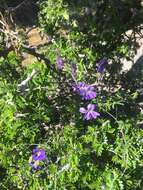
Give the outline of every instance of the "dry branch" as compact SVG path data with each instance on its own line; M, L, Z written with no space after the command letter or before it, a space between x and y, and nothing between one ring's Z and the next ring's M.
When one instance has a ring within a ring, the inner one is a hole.
M33 69L31 74L29 74L27 78L19 84L18 85L19 88L26 86L29 81L33 79L32 78L39 72L37 71L34 69Z

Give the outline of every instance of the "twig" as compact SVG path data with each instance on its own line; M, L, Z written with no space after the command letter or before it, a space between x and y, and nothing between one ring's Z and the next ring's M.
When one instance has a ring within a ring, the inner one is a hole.
M118 121L116 117L107 111L104 110L104 112L111 116L116 122L118 125Z
M28 76L26 79L19 84L18 85L19 88L24 87L25 87L30 80L32 80L32 79L38 72L34 69L33 69L31 74L29 75Z
M6 8L9 10L6 10L10 12L14 12L18 9L21 8L24 4L28 3L28 0L25 0L23 1L15 7L10 7Z
M28 50L28 53L36 57L41 60L42 60L46 63L48 64L46 64L47 66L48 67L53 70L57 72L55 68L51 65L51 61L47 58L46 59L45 55L41 54L36 52L36 48L31 48L28 46L23 44L22 46L24 50L25 49L27 52Z
M23 113L25 114L21 113L14 113L14 117L17 118L24 118L28 115L30 114L28 113Z

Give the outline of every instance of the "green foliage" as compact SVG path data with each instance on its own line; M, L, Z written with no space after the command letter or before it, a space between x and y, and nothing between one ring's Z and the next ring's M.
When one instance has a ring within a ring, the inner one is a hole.
M128 56L132 46L132 39L129 41L124 38L124 32L137 24L134 21L137 15L133 17L127 18L131 8L135 6L140 14L140 1L120 1L117 6L117 1L91 1L45 0L39 2L39 24L42 30L52 38L52 43L43 47L37 49L37 52L43 55L51 61L49 62L37 60L25 67L21 65L21 57L12 50L7 56L0 57L0 174L0 189L5 190L75 190L91 190L142 190L143 184L142 172L143 170L143 142L142 138L143 134L142 126L138 124L142 119L142 111L138 104L141 98L141 94L136 85L128 77L120 74L121 65L120 58ZM78 81L84 81L95 86L97 93L97 98L91 101L98 106L100 117L93 121L84 121L79 112L79 108L85 106L85 102L80 99L73 91L70 85ZM40 162L41 169L37 170L31 168L30 162L32 151L36 146L45 150L47 156L45 160ZM97 60L105 56L112 63L107 66L106 71L102 74L96 72ZM65 64L63 70L59 71L57 67L56 62L58 56L61 56ZM74 78L71 73L73 62L77 67L77 76ZM35 75L24 85L21 84L35 70ZM141 83L140 79L134 75L133 80L137 80ZM25 49L21 47L20 54L25 53Z

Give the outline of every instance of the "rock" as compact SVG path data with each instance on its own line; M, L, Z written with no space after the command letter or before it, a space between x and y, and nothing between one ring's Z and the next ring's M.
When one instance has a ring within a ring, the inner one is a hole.
M133 57L130 57L130 60L128 60L125 58L121 60L122 65L123 64L122 68L122 72L127 72L132 69L133 66L135 66L135 64L140 64L142 63L143 65L143 29L141 29L140 33L136 33L134 34L132 30L127 31L126 34L129 38L133 39L133 38L135 39L135 43L134 43L131 55Z

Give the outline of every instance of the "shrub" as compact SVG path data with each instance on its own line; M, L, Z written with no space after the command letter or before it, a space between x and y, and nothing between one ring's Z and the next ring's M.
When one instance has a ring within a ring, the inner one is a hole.
M140 1L120 1L117 6L117 1L69 1L61 0L53 1L49 0L39 1L39 24L41 29L51 38L51 42L41 47L33 48L27 47L23 41L18 50L18 51L11 50L5 55L3 54L0 59L0 148L0 170L2 174L0 177L0 185L1 189L20 189L35 190L40 189L49 190L57 189L62 190L66 189L121 190L141 190L143 185L142 183L143 155L142 137L143 133L141 125L142 115L141 107L139 103L141 95L136 86L127 75L121 75L121 65L118 61L123 57L128 56L131 49L132 39L126 40L123 34L126 30L134 28L136 19L140 17L141 11ZM22 54L27 52L38 58L25 67L22 66L21 59ZM137 15L126 16L132 14L133 5L139 11ZM126 83L122 83L125 79Z

